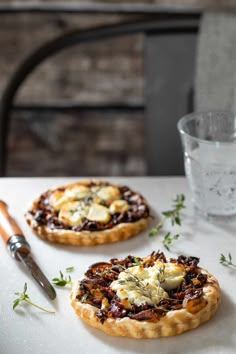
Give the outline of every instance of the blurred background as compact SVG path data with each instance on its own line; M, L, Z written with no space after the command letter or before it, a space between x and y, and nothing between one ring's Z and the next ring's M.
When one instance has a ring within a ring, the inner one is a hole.
M124 112L108 111L110 112L83 111L79 113L69 114L46 112L15 112L12 116L9 138L9 152L7 170L8 176L47 175L141 175L145 173L143 112L134 112L130 115ZM44 63L30 77L19 92L17 101L23 103L27 101L31 103L53 99L58 100L67 98L78 100L82 103L100 103L106 101L132 101L139 104L143 102L143 76L142 35L137 35L129 38L116 39L114 44L114 39L108 40L101 45L95 42L67 49ZM10 76L24 58L40 45L47 41L75 28L88 28L111 23L116 23L124 20L124 16L120 15L52 14L39 14L23 13L9 14L1 14L0 29L0 71L1 75L0 86L1 93ZM137 119L133 119L134 114Z
M1 47L0 64L0 91L1 97L13 74L24 60L35 50L50 40L74 30L92 29L101 26L144 20L148 22L161 20L165 29L165 36L158 37L154 31L148 38L141 32L123 37L112 38L73 46L46 60L30 75L18 91L14 104L22 107L11 112L11 116L7 146L8 154L6 176L89 176L114 175L135 176L161 174L183 174L183 164L175 158L169 164L176 168L159 170L155 167L167 162L177 152L179 157L181 153L181 147L177 135L176 122L184 114L193 110L193 88L197 34L202 5L206 6L211 5L214 1L157 0L128 2L123 0L118 2L113 0L100 2L95 0L85 1L10 1L0 3L0 43ZM49 109L25 110L23 105L35 105L43 103L57 102L62 103L66 101L79 102L82 108L78 111L54 111ZM33 5L38 9L44 6L57 4L81 6L90 4L90 11L31 11L24 6ZM182 29L169 31L168 25L169 18L174 23L176 13L177 18L189 23ZM117 12L95 11L99 3L104 8L117 4L124 10ZM115 104L114 108L101 109L103 104ZM155 160L150 170L147 164L147 158ZM160 161L155 157L165 150L165 153ZM133 13L126 10L133 7L139 10ZM117 105L125 105L127 109L116 109ZM151 125L156 119L155 128ZM172 130L174 134L167 135Z

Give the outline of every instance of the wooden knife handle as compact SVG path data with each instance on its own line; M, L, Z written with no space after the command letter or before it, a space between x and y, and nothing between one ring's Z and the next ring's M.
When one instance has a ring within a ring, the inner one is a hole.
M20 228L14 218L9 214L7 205L4 201L0 200L0 233L4 241L7 243L10 238L15 235L19 235L23 237L24 237L22 232Z

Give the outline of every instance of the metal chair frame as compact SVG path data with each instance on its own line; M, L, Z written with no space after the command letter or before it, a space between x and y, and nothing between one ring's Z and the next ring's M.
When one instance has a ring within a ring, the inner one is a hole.
M100 2L98 1L85 3L87 2L73 1L66 2L58 1L50 1L44 2L40 1L28 2L23 1L11 2L5 2L1 1L0 6L0 13L7 14L18 14L22 13L39 14L46 14L50 13L57 14L73 14L78 13L87 14L105 14L142 15L149 14L147 15L160 14L168 14L172 15L175 14L182 15L184 14L188 16L194 14L198 16L201 12L199 6L187 5L185 7L179 6L150 3L136 3L131 1L126 3L115 2L109 3Z
M95 105L85 105L78 103L71 102L56 106L55 104L30 106L20 105L14 106L14 100L19 89L26 79L43 61L67 48L84 43L88 43L124 36L142 33L146 36L150 34L166 35L167 34L178 34L183 33L188 34L197 33L200 14L175 14L162 14L155 16L148 16L143 19L132 22L127 22L83 30L75 30L60 36L42 45L26 58L19 66L10 79L3 93L0 108L0 176L6 176L7 150L7 140L12 110L16 109L21 110L31 109L45 110L43 109L60 110L90 109L111 110L126 110L130 112L145 110L145 104L119 103Z

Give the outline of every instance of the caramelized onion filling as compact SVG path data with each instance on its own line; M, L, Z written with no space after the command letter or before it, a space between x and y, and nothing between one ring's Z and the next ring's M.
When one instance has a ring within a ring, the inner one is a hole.
M171 258L167 261L163 252L153 252L147 257L142 258L129 255L125 258L121 260L114 258L107 262L102 262L91 265L85 274L85 278L80 281L79 289L76 296L77 301L89 304L97 308L97 317L102 323L108 318L119 318L128 317L140 321L152 321L156 320L170 311L185 308L190 312L195 310L196 302L198 307L204 305L203 296L203 288L207 281L207 275L201 272L201 268L197 266L200 258L180 256L177 259ZM185 270L183 279L179 285L175 288L170 290L165 290L168 294L159 300L159 304L142 303L141 305L131 304L126 298L122 299L118 297L116 292L112 288L112 283L118 279L121 272L128 271L133 267L139 265L142 269L147 270L158 262L163 264L163 269L168 262L178 265L182 265Z

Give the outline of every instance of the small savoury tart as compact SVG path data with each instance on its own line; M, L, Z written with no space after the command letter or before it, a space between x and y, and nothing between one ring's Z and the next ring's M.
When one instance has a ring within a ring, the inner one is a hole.
M37 235L52 242L84 246L93 246L99 244L114 242L126 239L137 234L146 228L150 220L149 206L143 197L138 193L132 190L128 186L116 185L105 181L95 180L83 180L48 190L38 197L27 212L25 216L27 222Z
M172 258L167 259L163 252L154 252L146 257L135 257L130 255L123 259L114 258L107 262L96 263L90 266L82 279L75 283L71 293L71 304L77 315L89 325L114 336L124 336L136 338L155 338L165 336L173 336L194 328L211 319L220 304L220 289L217 280L206 270L198 266L199 258L180 256L176 259Z

